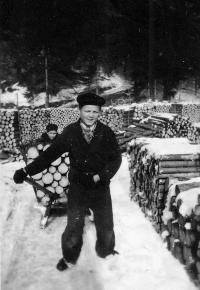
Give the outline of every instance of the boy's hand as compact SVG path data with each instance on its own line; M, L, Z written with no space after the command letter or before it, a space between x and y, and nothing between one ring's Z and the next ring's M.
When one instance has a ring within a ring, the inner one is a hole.
M16 170L14 175L13 178L13 179L16 184L20 184L23 183L24 179L26 178L28 174L22 169L18 169L20 170Z

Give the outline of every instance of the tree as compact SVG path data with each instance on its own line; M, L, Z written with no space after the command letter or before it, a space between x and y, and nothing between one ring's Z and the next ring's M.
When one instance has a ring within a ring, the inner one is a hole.
M11 81L16 80L27 86L31 94L38 93L45 90L45 58L48 63L48 90L50 94L54 94L62 88L70 87L80 81L88 84L95 74L99 65L108 73L114 71L120 71L126 79L134 80L135 86L135 95L139 94L140 90L147 88L149 81L149 13L148 0L140 0L136 1L128 0L43 0L9 0L9 5L5 5L4 10L6 11L2 26L1 55L1 60L3 64L2 77ZM154 12L153 22L154 26L154 78L164 85L165 98L168 98L181 79L199 75L200 57L199 43L200 39L200 2L196 0L152 0Z

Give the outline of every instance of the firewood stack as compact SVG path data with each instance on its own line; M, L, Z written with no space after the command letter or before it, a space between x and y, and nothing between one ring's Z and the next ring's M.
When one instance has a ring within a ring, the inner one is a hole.
M159 130L161 139L162 138L174 138L187 137L191 142L192 143L198 143L200 142L200 138L199 129L193 126L189 118L174 114L156 114L151 116L150 116L142 121L142 123L151 125Z
M133 125L128 126L130 127L123 129L125 130L117 133L116 134L116 138L117 136L118 143L121 148L124 148L125 144L131 140L136 138L143 137L159 137L160 131L159 133L159 129L154 128L150 125L138 123L133 122Z
M129 162L129 166L131 179L131 199L137 201L147 215L150 216L153 223L157 231L161 231L161 217L165 204L168 180L169 177L181 177L188 178L200 176L200 149L198 145L191 145L188 140L183 138L177 139L139 138L138 139L130 141L127 146L127 154Z
M139 138L128 143L127 148L127 152L130 174L130 198L138 203L145 215L151 222L157 232L162 235L163 239L167 241L168 247L175 257L185 264L189 272L192 272L194 277L200 282L200 188L200 149L199 145L190 144L186 138L175 139ZM178 186L170 184L180 178L186 180L191 179L189 187L183 183L179 182ZM178 194L185 190L184 195ZM191 192L196 188L196 193ZM194 184L194 180L199 182Z
M0 149L6 148L8 149L12 149L16 148L19 144L20 138L19 128L18 121L18 114L17 110L1 110L0 113Z
M171 106L171 104L166 102L155 102L153 103L154 105L152 109L151 114L160 113L169 113L169 110Z
M124 109L123 126L126 127L130 125L134 122L138 122L145 118L147 116L157 113L167 113L169 112L170 104L165 102L162 103L156 102L152 103L145 103L137 104L135 103L131 104L130 108L125 110Z
M189 141L192 143L200 143L200 127L198 127L194 125L190 125L188 128L188 132L187 136Z
M28 109L24 109L19 111L19 120L21 133L21 137L23 144L26 144L40 137L42 133L44 133L46 129L47 123L48 125L50 121L50 117L49 110L42 109L32 110Z
M168 199L165 209L163 213L162 235L163 239L167 241L168 248L172 253L181 263L185 265L191 277L199 283L200 283L200 178L195 178L187 182L176 182L172 184L169 190Z
M15 150L9 154L11 158L12 162L19 162L24 161L23 158L23 156L18 148L15 148Z
M123 111L118 109L118 110L112 107L102 107L102 110L99 117L99 121L107 125L114 131L121 130L123 123Z
M182 115L189 118L191 122L196 122L200 121L200 104L195 104L189 103L191 104L184 104L183 106Z
M198 103L173 103L175 104L171 104L169 111L171 113L175 113L184 116L184 117L188 117L191 122L199 122L200 120L200 104Z
M69 108L55 108L50 110L50 123L55 124L58 126L58 133L61 133L65 127L72 123L76 122L79 118L79 114L78 110Z
M69 160L68 153L64 153L64 154L51 164L51 166L47 169L40 173L33 176L32 175L33 180L39 184L55 194L61 203L66 202L67 202L67 195L69 182L68 182ZM42 146L44 145L40 144L36 147L30 147L27 152L27 164L31 163L40 153L47 149L49 145L45 145L44 147ZM49 201L49 196L45 195L42 191L38 190L36 190L36 195L38 202L45 206Z

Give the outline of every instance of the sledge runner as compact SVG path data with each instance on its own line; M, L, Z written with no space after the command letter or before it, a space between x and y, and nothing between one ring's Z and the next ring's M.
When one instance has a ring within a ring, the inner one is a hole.
M67 126L59 137L55 140L51 146L47 149L29 165L22 169L16 171L13 178L16 183L22 183L27 175L34 175L49 167L51 163L61 156L64 152L69 152L70 164L70 168L68 177L70 183L68 195L68 216L67 225L62 235L62 248L63 258L57 263L57 269L61 271L75 265L80 253L83 241L82 235L83 235L84 222L87 211L89 208L93 211L94 217L94 224L96 228L97 237L95 249L99 257L104 258L109 255L118 253L114 250L115 244L115 238L113 220L112 204L109 185L111 179L117 172L121 164L122 160L119 146L112 130L107 126L98 121L98 118L101 108L105 103L105 99L93 93L86 93L78 96L77 101L79 105L80 115L80 119L76 122Z

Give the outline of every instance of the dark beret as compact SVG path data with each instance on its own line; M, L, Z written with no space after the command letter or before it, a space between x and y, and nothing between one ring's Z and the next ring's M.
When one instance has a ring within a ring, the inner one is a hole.
M47 132L51 131L55 131L53 130L57 131L58 130L58 126L55 124L48 124L46 127Z
M91 92L87 93L86 93L78 95L77 100L77 101L80 106L89 105L103 106L105 104L106 100L104 98L97 95L93 93L89 93Z

